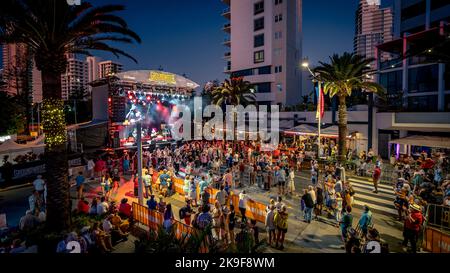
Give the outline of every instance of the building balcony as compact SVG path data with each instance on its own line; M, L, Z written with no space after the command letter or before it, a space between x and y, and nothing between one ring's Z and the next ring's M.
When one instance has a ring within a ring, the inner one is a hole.
M229 33L231 33L231 24L229 23L225 24L224 24L222 29L226 32Z
M224 69L224 73L231 73L231 67L229 66L225 66Z
M228 60L229 59L231 58L231 52L228 52L224 53L224 54L223 58Z
M227 37L228 38L225 38L222 44L225 46L231 47L231 38Z
M222 16L228 19L231 19L231 12L230 8L227 8L222 11Z
M435 132L433 131L444 132L450 132L450 117L449 112L392 112L388 113L377 113L376 121L378 129L393 130L418 131Z

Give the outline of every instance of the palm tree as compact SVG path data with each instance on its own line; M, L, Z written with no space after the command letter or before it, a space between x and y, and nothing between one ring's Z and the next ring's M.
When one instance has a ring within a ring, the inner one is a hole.
M136 61L133 57L121 50L110 46L106 43L110 41L128 43L135 41L140 42L139 36L127 27L127 23L120 17L112 13L124 10L124 6L118 5L109 5L94 7L86 1L77 6L71 6L62 0L3 0L0 12L0 41L7 43L23 43L32 51L36 67L41 71L42 79L43 100L42 115L46 146L45 154L47 175L47 190L48 194L47 203L47 228L54 230L63 230L70 225L70 215L71 205L69 194L66 137L66 129L61 89L61 74L66 71L67 59L67 54L77 54L90 55L90 50L98 50L110 52L116 56L122 55Z
M231 77L233 78L227 79L219 86L213 89L212 93L212 103L220 107L224 107L227 105L231 105L236 106L241 105L246 106L253 103L256 103L256 96L254 92L254 86L249 82L243 80L243 77ZM237 130L236 126L237 120L237 115L234 115L234 126L233 139L236 140L236 134Z
M330 57L330 63L319 62L321 65L314 69L319 81L324 82L323 92L331 97L337 96L339 101L338 114L338 122L339 132L338 147L339 145L338 160L341 162L345 161L346 153L347 119L347 97L350 97L354 91L358 91L362 90L366 92L384 93L384 88L380 85L376 83L367 81L364 80L369 66L373 59L366 59L358 55L346 52L341 55L336 54Z
M226 104L236 106L241 104L245 106L252 103L255 103L256 99L256 95L254 93L254 88L252 84L248 81L244 81L242 77L233 78L227 79L219 86L215 88L212 92L212 99L213 103L219 106L228 105Z

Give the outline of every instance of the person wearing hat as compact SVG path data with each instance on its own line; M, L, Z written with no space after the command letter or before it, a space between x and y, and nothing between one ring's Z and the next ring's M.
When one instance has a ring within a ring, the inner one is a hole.
M409 241L411 244L411 251L416 254L417 248L417 241L422 224L424 220L420 206L414 203L410 204L404 224L404 228L403 235L404 238L403 243L403 249L406 253L407 249L408 243Z

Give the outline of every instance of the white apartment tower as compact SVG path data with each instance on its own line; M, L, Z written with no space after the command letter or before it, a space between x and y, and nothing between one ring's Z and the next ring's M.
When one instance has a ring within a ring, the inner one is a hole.
M380 0L360 0L359 6L356 12L356 23L354 43L354 52L359 55L363 56L366 58L375 58L375 50L376 46L392 40L393 38L393 15L392 8L381 8L380 4ZM390 58L389 54L385 54L380 58L385 59ZM375 68L375 63L373 63L373 68Z
M277 104L286 105L292 105L300 102L302 82L302 73L300 64L302 57L302 0L221 0L229 6L222 12L222 16L229 20L222 28L227 34L224 44L228 49L224 56L227 63L224 71L234 77L242 77L255 85L257 101L261 105Z
M88 80L88 64L86 61L75 58L77 57L73 54L67 54L67 64L66 73L61 75L62 95L62 100L68 100L73 92L81 91L82 89L87 90L89 81Z
M98 76L100 79L105 78L112 75L119 73L122 71L122 64L117 63L110 60L106 61L105 61L98 63Z
M88 83L92 82L99 79L99 71L98 64L100 61L98 57L92 56L88 56L86 59L87 64L88 68ZM89 92L93 91L92 90L92 88L89 84L88 87Z

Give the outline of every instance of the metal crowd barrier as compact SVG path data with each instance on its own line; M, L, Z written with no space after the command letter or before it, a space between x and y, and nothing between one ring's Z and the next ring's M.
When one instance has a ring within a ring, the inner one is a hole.
M441 205L431 204L427 207L423 232L423 248L428 251L435 253L450 253L450 207Z

